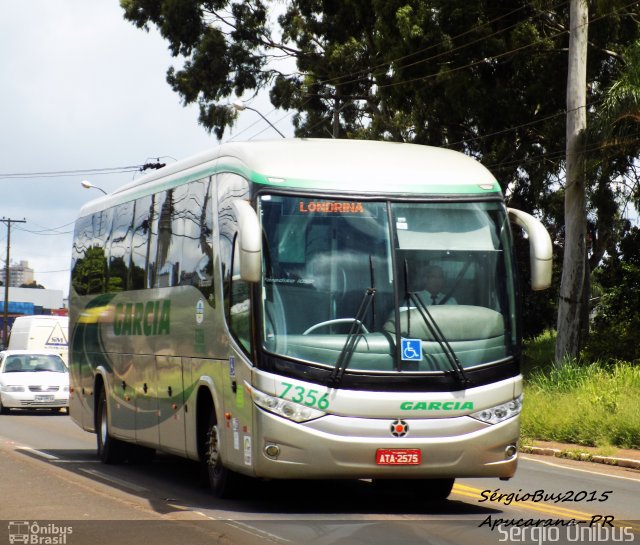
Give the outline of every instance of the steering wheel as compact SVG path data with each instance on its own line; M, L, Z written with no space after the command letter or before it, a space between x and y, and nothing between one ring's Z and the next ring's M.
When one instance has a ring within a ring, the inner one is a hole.
M331 325L343 323L357 323L360 328L364 334L368 334L369 332L365 325L360 321L355 318L341 318L337 319L334 319L318 323L312 326L302 333L306 335L317 329Z

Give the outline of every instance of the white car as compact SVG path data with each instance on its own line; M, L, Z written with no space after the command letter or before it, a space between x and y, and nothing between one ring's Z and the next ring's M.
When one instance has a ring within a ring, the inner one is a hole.
M0 353L0 414L7 414L11 408L45 408L57 411L61 408L68 408L69 402L69 372L64 362L60 356L50 353L25 350L8 350Z

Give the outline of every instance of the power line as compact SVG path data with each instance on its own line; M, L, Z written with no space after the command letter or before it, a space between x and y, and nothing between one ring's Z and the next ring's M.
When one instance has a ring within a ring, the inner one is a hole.
M48 274L65 272L69 272L71 270L68 268L65 269L48 271L38 271L37 274L39 275L44 274Z
M19 231L25 233L32 234L40 236L52 236L67 235L73 233L73 231L56 232L38 231L26 230L28 229L15 228Z
M133 165L118 167L112 167L85 169L53 171L27 172L0 173L0 179L19 179L28 178L51 177L62 177L82 175L103 175L136 172L143 170L146 165Z

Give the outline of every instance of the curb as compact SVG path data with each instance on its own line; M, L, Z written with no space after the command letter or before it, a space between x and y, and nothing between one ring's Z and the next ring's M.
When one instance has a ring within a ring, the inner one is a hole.
M527 454L544 455L581 461L585 461L621 467L633 469L640 469L640 460L624 458L612 457L597 455L593 455L589 453L543 447L530 446L524 445L519 448L520 452Z

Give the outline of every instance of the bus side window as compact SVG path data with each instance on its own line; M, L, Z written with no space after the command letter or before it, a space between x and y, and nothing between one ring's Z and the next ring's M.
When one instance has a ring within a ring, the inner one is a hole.
M232 205L233 200L249 198L249 186L247 181L238 175L226 173L218 176L218 220L220 259L222 270L225 315L230 332L246 351L250 352L251 350L250 288L249 284L240 278L237 245L237 222Z
M155 271L154 287L158 288L175 286L179 285L181 258L184 235L185 218L188 212L186 208L187 202L188 186L185 185L170 189L160 196L159 216L158 221L157 267Z
M215 305L213 274L213 228L212 183L209 177L190 183L188 187L188 195L186 207L187 212L184 219L184 234L182 246L181 266L179 284L195 286L201 291L204 297L211 305Z
M85 257L86 261L87 281L87 294L99 294L106 293L107 289L108 273L108 267L105 249L110 243L111 225L113 212L112 208L95 213L92 217L93 229L93 239Z
M129 275L129 289L136 290L143 289L151 286L148 256L153 236L152 231L154 212L155 195L140 198L135 202L131 248Z
M72 252L72 256L71 275L72 279L71 284L73 289L77 295L87 295L89 292L89 269L87 261L93 235L93 224L91 216L85 216L76 222Z
M108 260L108 275L107 292L117 292L129 289L128 283L129 273L133 214L134 202L127 202L117 206L114 210L110 236L110 242Z

